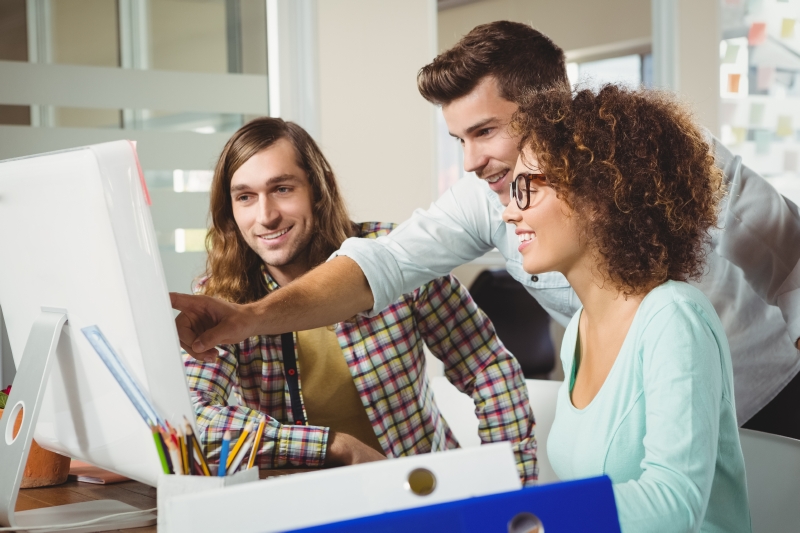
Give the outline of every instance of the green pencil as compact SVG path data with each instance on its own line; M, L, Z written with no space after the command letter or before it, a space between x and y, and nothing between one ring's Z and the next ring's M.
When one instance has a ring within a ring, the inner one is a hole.
M168 465L162 445L158 429L154 426L151 426L151 430L153 434L153 438L155 443L162 467L165 474L170 474L170 470Z

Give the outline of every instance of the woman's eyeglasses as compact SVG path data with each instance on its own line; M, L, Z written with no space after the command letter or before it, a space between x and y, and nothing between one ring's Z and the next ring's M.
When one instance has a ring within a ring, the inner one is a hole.
M524 210L530 207L530 185L533 180L545 180L544 174L523 173L516 176L516 177L511 183L510 193L511 197L515 199L520 210Z

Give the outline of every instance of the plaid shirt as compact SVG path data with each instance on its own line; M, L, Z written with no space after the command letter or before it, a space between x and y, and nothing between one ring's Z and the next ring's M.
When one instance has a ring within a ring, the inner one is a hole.
M473 398L479 422L479 435L482 442L510 441L513 445L519 472L524 485L532 483L537 475L534 421L522 372L517 362L500 342L490 321L476 305L467 291L453 276L436 279L403 296L380 314L370 318L361 316L335 325L335 331L355 384L378 440L388 458L456 448L460 446L436 405L427 375L423 344L444 363L446 378L461 391ZM323 427L292 425L290 394L284 374L280 336L256 336L237 344L218 347L219 357L215 363L202 363L185 354L184 361L202 442L210 459L217 460L224 430L231 430L235 438L250 421L255 425L266 417L265 431L258 452L258 463L263 468L279 468L289 466L318 467L324 464L329 430ZM388 234L394 226L380 223L364 223L359 226L361 237L372 238ZM270 291L280 288L265 270L266 282ZM235 392L241 405L229 405L228 398Z

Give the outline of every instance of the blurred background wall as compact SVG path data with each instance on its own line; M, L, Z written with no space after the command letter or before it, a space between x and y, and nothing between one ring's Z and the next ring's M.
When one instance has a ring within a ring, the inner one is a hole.
M800 0L455 0L1 0L0 5L0 159L124 138L135 140L153 202L152 210L169 289L186 292L205 266L204 243L211 169L230 134L252 117L268 114L299 122L318 140L338 174L354 219L401 222L416 208L425 207L456 180L465 178L459 145L448 135L440 110L424 101L416 92L415 72L476 25L502 19L528 23L547 34L566 51L571 81L587 87L609 81L674 89L694 108L699 120L789 197L800 199L800 24ZM493 252L456 271L467 284L484 268L502 267L502 259ZM0 379L7 384L10 369Z

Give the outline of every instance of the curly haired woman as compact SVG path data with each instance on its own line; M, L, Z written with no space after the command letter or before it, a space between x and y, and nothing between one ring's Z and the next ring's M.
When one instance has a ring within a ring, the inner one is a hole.
M751 532L744 464L736 423L730 353L724 330L712 305L701 292L686 282L700 276L721 193L721 177L707 143L688 112L667 94L607 85L598 91L582 90L574 94L560 90L530 94L521 106L512 125L521 136L521 155L515 170L511 201L503 218L516 226L524 268L528 273L563 272L583 303L566 330L561 353L566 379L559 392L554 425L548 439L549 459L562 480L606 474L612 479L622 532Z

